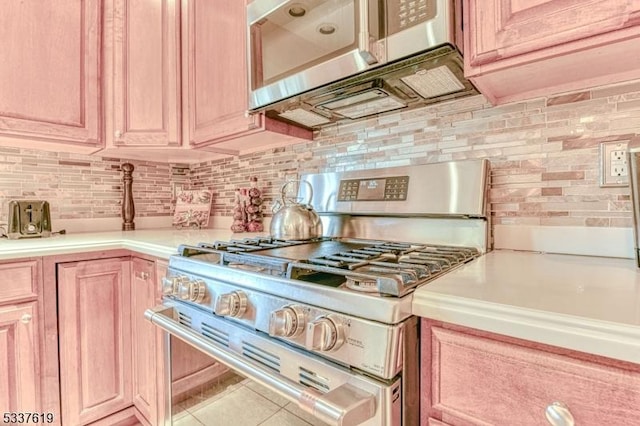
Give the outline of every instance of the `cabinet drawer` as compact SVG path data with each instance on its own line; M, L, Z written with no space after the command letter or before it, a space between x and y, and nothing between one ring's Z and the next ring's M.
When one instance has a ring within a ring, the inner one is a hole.
M451 424L517 424L522 426L546 424L545 407L556 401L566 404L578 425L637 425L637 420L640 416L640 373L575 359L538 350L470 335L437 327L432 327L432 398L433 408L442 411L442 420Z
M0 277L6 278L0 282L0 304L21 300L33 299L37 298L38 287L38 283L41 272L40 259L30 259L28 260L5 262L0 263Z

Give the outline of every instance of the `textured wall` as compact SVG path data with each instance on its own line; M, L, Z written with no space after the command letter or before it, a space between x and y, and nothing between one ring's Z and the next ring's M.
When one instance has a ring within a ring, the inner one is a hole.
M632 145L640 145L640 80L629 84L608 87L557 97L492 107L481 95L402 113L392 113L367 121L346 125L334 125L321 130L312 142L221 160L188 166L134 161L134 192L137 217L172 215L171 185L212 188L214 195L213 215L230 216L235 187L248 186L250 176L257 176L268 201L276 197L281 184L301 172L321 172L409 165L472 158L490 158L493 167L490 200L495 223L508 224L632 227L628 188L599 188L599 143L608 140L630 140ZM0 221L6 221L6 202L10 199L46 199L51 202L53 218L99 218L120 217L122 189L121 160L62 153L54 153L0 147Z
M7 202L12 199L43 199L50 202L52 219L99 218L120 217L123 190L121 165L125 160L102 158L84 155L38 151L24 149L0 147L0 222L7 222ZM135 199L136 217L171 215L171 182L185 180L189 170L177 165L130 161L135 167L133 189Z
M234 187L245 184L252 175L260 177L260 183L269 197L274 197L279 185L296 172L318 172L398 166L475 158L490 158L493 167L490 200L495 223L513 224L615 227L631 227L629 188L599 188L599 142L611 140L630 140L632 145L640 145L640 82L608 87L561 96L493 107L480 95L403 113L393 113L363 122L345 125L334 125L321 130L313 142L191 167L192 182L195 186L211 187L215 192L214 214L230 215Z

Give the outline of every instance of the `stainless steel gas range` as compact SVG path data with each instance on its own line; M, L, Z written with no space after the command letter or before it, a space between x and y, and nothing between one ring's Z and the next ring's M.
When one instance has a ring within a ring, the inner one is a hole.
M486 159L406 167L303 175L314 189L313 207L321 215L324 231L322 238L303 241L285 241L262 237L184 245L171 257L165 282L163 305L146 312L147 318L169 333L203 352L236 373L282 396L318 421L336 425L413 425L419 423L418 320L411 315L412 292L418 287L484 254L490 246L486 201L489 167ZM235 424L249 424L238 418Z

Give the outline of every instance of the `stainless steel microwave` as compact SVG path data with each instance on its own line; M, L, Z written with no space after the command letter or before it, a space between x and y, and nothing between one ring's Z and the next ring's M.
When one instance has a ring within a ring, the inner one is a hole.
M453 0L255 0L247 5L249 80L249 110L262 110L274 118L297 123L312 128L343 119L358 119L372 114L425 104L477 92L471 83L464 79L462 59L457 42L461 45L461 14L455 11L462 6Z

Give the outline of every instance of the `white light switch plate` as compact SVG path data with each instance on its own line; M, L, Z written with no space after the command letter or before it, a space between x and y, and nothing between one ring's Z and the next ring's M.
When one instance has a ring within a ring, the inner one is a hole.
M628 186L629 182L628 147L628 141L614 141L610 142L602 142L600 152L600 187L621 187Z

